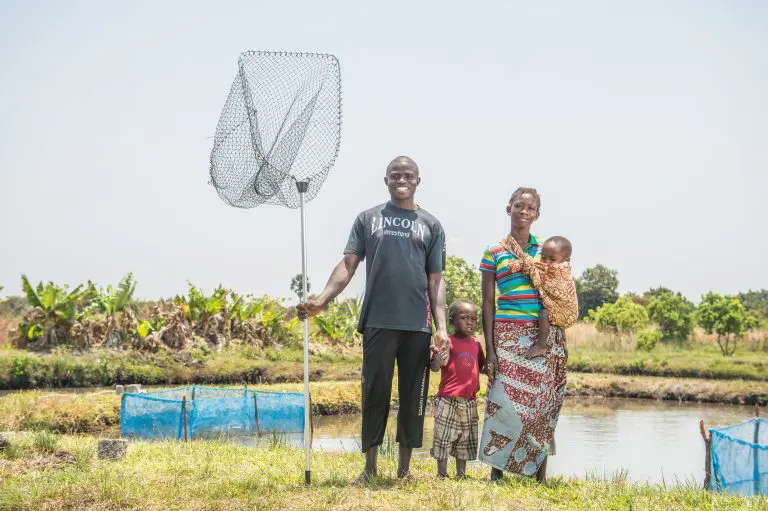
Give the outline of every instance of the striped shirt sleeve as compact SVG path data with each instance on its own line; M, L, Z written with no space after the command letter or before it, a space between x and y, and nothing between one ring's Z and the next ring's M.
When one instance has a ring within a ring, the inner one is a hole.
M492 272L496 273L496 263L495 256L491 252L489 246L485 251L482 257L479 267L479 271Z

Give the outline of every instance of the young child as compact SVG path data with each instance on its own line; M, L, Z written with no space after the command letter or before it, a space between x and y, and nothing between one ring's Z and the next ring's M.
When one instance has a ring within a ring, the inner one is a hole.
M453 326L454 332L449 343L445 343L441 349L436 349L431 362L432 371L441 371L441 379L435 403L435 421L433 446L430 454L437 459L438 477L447 477L448 456L456 457L456 478L465 478L466 461L476 459L478 444L478 417L475 396L480 387L479 375L484 365L484 355L480 344L473 336L477 323L477 307L467 300L458 300L449 307L449 323Z
M526 355L530 358L544 355L546 351L546 344L552 325L565 329L575 324L578 318L578 301L574 282L571 275L570 259L572 251L572 246L569 240L560 236L555 236L546 240L542 247L541 260L536 261L521 249L513 237L509 236L504 242L505 248L518 257L508 262L508 268L513 272L522 272L530 278L533 285L539 292L543 306L538 315L539 328L538 339L527 351Z

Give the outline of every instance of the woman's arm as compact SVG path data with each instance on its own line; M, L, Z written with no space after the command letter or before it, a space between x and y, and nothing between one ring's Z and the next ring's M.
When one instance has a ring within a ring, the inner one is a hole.
M495 301L496 286L494 273L484 271L482 274L482 309L483 327L486 347L485 360L485 372L492 381L495 377L498 365L493 336L495 311L496 306Z

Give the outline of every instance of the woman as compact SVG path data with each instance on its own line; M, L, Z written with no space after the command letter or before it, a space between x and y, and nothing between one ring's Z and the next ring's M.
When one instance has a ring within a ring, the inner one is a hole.
M506 210L511 219L510 234L485 251L480 267L482 274L483 306L482 311L486 344L486 370L489 380L482 437L480 443L479 459L492 466L491 481L500 480L504 470L521 475L534 476L541 482L545 479L547 455L554 453L553 437L565 390L567 354L562 329L551 329L544 356L531 359L526 358L526 350L537 340L538 328L537 318L541 305L538 293L524 274L512 272L507 263L517 258L509 249L509 235L532 257L540 259L540 244L538 239L530 233L531 224L538 219L540 211L540 198L536 190L531 188L518 188L512 195Z

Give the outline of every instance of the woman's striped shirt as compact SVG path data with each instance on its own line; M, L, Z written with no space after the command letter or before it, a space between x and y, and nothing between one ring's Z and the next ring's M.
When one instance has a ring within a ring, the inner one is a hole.
M537 320L541 304L539 294L526 275L520 272L512 273L507 266L508 261L518 258L497 243L488 247L485 251L479 266L480 271L491 272L495 273L495 279L497 288L495 322L527 322ZM526 252L536 260L540 259L540 244L538 239L530 234Z

